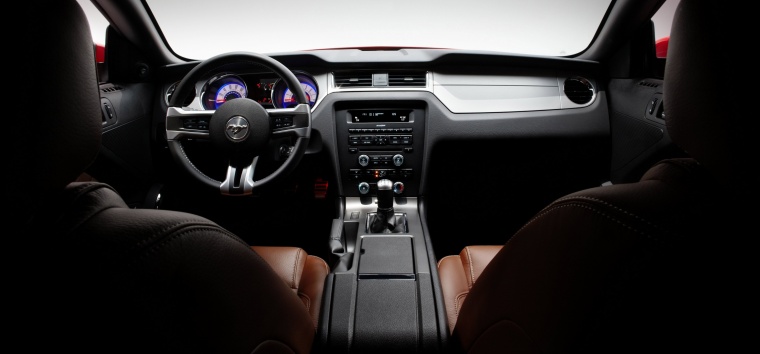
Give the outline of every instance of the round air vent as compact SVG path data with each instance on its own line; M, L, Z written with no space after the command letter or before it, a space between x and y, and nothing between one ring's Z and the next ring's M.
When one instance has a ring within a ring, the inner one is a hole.
M166 106L167 105L168 106L171 99L179 83L179 81L177 81L170 85L166 91L164 97ZM183 106L187 106L191 104L194 98L194 95L188 95L188 96L183 103Z
M166 105L168 106L174 92L179 82L174 82L174 83L169 86L169 87L166 91L164 96Z
M590 82L587 79L579 77L573 77L565 80L564 85L564 92L569 100L577 104L587 104L594 98L594 89Z

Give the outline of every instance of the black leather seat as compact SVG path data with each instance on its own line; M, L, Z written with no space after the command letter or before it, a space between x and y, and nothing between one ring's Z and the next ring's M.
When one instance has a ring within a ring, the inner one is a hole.
M460 352L477 353L657 352L738 351L746 332L734 317L749 309L746 292L749 266L744 265L747 234L752 228L751 206L757 195L756 178L750 174L750 161L757 160L748 125L753 116L744 110L753 101L740 91L749 67L739 54L728 53L723 41L739 33L737 10L728 4L681 0L674 19L666 67L664 97L667 130L673 142L690 157L667 159L652 166L638 182L593 188L559 198L537 214L503 245L467 247L460 255L441 258L438 269L454 348ZM725 89L725 96L706 88L714 83Z
M11 125L13 153L9 170L18 171L24 178L8 190L11 222L26 237L22 248L11 248L19 255L17 281L13 287L19 316L13 325L32 340L19 344L31 351L54 351L144 353L309 353L312 347L327 268L325 262L296 248L259 248L255 251L238 237L204 217L166 210L131 209L109 185L96 182L75 182L100 151L101 113L92 37L84 13L74 0L50 2L33 9L33 4L21 5L36 29L22 38L35 48L34 81L44 86L44 97L25 96L19 104L31 114L17 116Z

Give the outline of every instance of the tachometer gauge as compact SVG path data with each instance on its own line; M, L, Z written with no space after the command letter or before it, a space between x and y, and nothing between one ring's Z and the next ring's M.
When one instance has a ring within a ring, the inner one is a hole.
M309 104L313 107L316 101L317 95L317 88L311 84L301 81L300 85L303 89L306 95ZM289 107L297 105L297 101L290 89L286 88L282 98L283 106L285 107Z
M292 91L287 86L284 80L280 79L275 84L272 91L272 101L275 107L280 108L288 108L297 105L297 101ZM312 77L303 73L295 73L306 95L308 103L312 108L315 104L318 97L318 86Z
M239 98L244 98L248 96L246 84L240 77L230 74L222 74L214 77L207 82L202 91L201 102L205 110L214 110L219 108L224 103L229 100Z

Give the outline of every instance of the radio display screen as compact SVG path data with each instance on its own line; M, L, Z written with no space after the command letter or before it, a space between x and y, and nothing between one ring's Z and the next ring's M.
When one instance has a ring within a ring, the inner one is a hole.
M407 109L378 109L376 110L352 110L348 111L351 117L351 122L356 123L396 123L400 122L402 123L410 121L410 115L412 111Z

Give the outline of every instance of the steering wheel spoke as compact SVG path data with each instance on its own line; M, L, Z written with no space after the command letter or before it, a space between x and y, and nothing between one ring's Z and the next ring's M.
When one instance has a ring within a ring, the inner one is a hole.
M208 138L209 134L209 122L214 111L198 111L188 110L178 107L170 107L167 109L166 124L166 134L169 141L187 138Z
M310 106L307 104L300 104L292 108L287 108L267 109L270 119L273 137L283 137L288 136L309 138L311 121L310 114Z
M220 185L220 192L224 195L232 195L236 196L247 195L251 195L253 190L254 184L253 178L255 170L259 157L254 157L252 162L249 166L237 167L230 164L228 167L225 180Z

